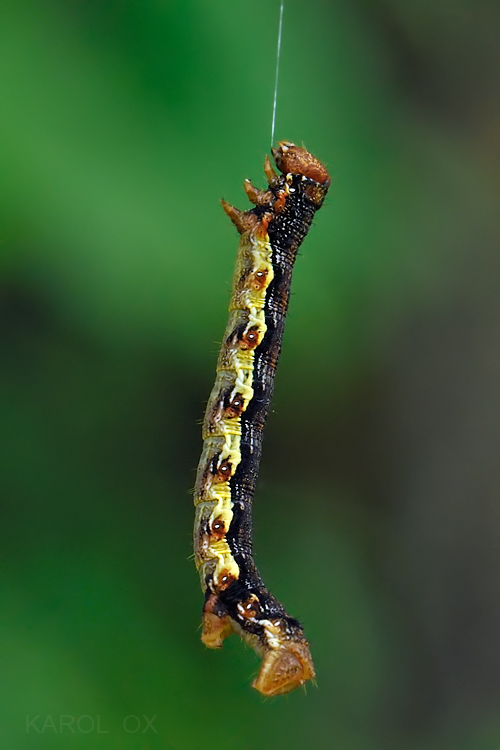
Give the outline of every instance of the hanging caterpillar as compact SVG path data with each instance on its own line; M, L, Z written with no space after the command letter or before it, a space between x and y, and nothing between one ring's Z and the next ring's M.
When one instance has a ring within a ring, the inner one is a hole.
M266 588L252 557L252 502L261 455L263 430L272 395L275 372L281 348L289 299L292 271L297 251L326 195L331 181L325 167L302 147L283 141L272 152L280 176L275 172L268 156L264 163L264 171L269 183L266 191L255 188L248 179L244 184L246 194L255 207L243 212L223 201L222 206L241 234L234 275L228 321L218 359L216 380L209 398L202 429L204 444L197 472L194 495L196 509L194 531L195 560L204 594L202 642L210 648L220 648L224 638L234 631L251 645L263 660L259 674L251 685L266 696L278 695L294 689L315 676L309 646L299 622L288 614L282 605Z

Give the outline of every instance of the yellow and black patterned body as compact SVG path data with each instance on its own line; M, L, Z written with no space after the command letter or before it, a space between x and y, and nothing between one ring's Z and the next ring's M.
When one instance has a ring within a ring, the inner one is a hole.
M267 590L253 561L252 544L252 502L261 455L263 430L272 395L275 371L280 353L289 298L292 272L297 251L309 228L316 210L321 206L330 183L328 173L322 164L304 149L283 141L272 153L281 175L275 173L268 158L263 166L270 185L267 191L259 191L246 180L245 191L256 207L243 213L223 202L223 206L241 234L233 282L228 321L217 364L217 376L208 404L203 425L204 446L198 469L194 495L196 510L194 533L195 560L206 596L204 608L202 641L211 648L220 647L224 638L232 632L239 633L264 659L253 686L267 696L288 692L315 676L308 644L300 625Z

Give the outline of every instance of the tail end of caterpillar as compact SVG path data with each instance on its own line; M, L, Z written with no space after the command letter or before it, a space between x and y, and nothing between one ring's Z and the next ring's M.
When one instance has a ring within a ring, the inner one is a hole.
M307 643L289 641L284 646L266 651L258 676L252 683L252 687L267 697L282 695L299 687L315 677L315 673L309 649Z

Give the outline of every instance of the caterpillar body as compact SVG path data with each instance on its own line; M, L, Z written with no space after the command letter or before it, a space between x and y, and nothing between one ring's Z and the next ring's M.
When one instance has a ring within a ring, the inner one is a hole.
M221 648L223 639L232 632L239 634L263 659L260 671L252 686L268 697L285 693L313 678L315 673L308 643L299 622L288 614L282 605L267 589L253 560L251 507L262 450L262 434L272 395L275 372L280 352L289 298L292 271L297 251L309 228L316 210L321 207L330 183L326 168L305 149L288 142L281 142L272 152L279 174L274 171L268 156L263 165L269 185L267 191L258 190L246 179L244 189L254 208L242 212L222 200L222 206L241 234L234 275L228 321L218 359L216 380L209 398L202 429L204 445L197 472L194 494L195 507L194 544L195 560L204 594L202 642L210 648Z

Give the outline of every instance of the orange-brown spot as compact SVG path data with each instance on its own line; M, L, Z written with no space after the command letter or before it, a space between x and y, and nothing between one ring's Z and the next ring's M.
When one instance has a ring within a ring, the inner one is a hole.
M217 579L214 583L216 587L219 591L223 591L227 589L236 578L227 569L223 569L220 573Z
M276 213L280 213L283 209L285 205L286 201L287 194L285 190L279 190L278 194L274 203L274 209Z
M265 241L268 237L268 227L269 223L273 217L273 213L265 213L261 218L259 223L254 231L254 235L259 239Z
M240 341L240 348L243 350L250 350L256 347L259 343L259 328L256 324L247 329L242 335Z
M232 466L231 462L227 459L223 459L216 468L214 475L214 482L220 482L227 481L231 477L232 473Z
M261 291L265 286L267 281L268 273L268 269L260 269L253 273L253 280L252 284L255 289Z
M226 418L235 418L241 415L245 405L244 399L241 393L236 393L229 402L225 408L224 414Z
M213 522L210 529L210 535L213 540L219 541L223 539L225 535L226 531L224 522L221 517L217 517Z
M242 617L247 619L251 618L255 618L260 612L260 606L258 598L255 594L251 594L248 599L238 605L238 610Z

